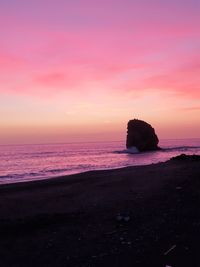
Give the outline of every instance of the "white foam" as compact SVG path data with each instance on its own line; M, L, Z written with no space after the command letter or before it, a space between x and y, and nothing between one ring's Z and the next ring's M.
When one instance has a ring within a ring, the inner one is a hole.
M126 150L128 152L126 153L134 154L139 153L139 151L136 147L132 146L134 147L131 147Z

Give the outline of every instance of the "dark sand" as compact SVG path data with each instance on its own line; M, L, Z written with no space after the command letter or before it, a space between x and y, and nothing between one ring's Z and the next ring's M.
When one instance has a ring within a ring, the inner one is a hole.
M25 266L73 266L116 266L152 266L193 267L200 266L200 161L175 161L140 167L131 167L115 170L97 171L53 179L34 182L6 185L0 186L0 267Z

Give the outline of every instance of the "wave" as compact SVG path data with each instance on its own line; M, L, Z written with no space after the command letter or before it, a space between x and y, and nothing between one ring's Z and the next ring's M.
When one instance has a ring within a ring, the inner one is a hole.
M162 148L162 146L160 150L156 150L148 151L149 152L170 152L175 151L180 152L184 152L192 150L200 150L200 146L176 146L178 147L174 146L176 147L166 147ZM130 147L132 148L116 151L112 152L114 153L119 154L134 154L143 153L141 152L135 147Z
M119 154L137 154L141 152L135 147L132 147L124 150L117 151L114 151L114 153Z
M62 168L60 169L56 169L44 170L39 173L56 173L68 171L73 170L70 168Z
M0 179L18 179L23 178L27 176L31 176L35 177L39 175L39 173L35 172L31 172L29 173L22 173L24 174L17 173L9 174L0 176Z
M161 151L167 151L165 152L174 151L187 151L195 149L198 149L196 150L200 149L200 146L179 146L177 147L173 147L161 148Z
M75 172L75 173L80 170L87 169L88 169L92 166L88 165L80 165L80 164L77 166L72 168L72 167L56 169L53 169L41 170L37 172L32 172L18 173L14 173L0 176L0 179L4 180L6 179L13 180L13 179L17 181L17 180L27 178L33 178L31 177L39 178L44 177L44 178L50 175L50 178L52 174L52 177L57 176L57 174L61 173L65 174L67 172Z

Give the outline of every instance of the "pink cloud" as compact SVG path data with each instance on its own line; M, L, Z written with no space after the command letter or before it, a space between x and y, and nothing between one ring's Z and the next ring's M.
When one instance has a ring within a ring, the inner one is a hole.
M18 56L13 55L5 52L6 53L1 52L0 57L0 68L1 72L4 71L15 71L26 66L26 61L20 57Z
M180 109L183 111L187 111L185 112L192 111L200 111L200 106L194 106L192 107L186 107Z
M151 77L145 79L144 82L144 86L152 88L157 88L161 90L172 90L176 92L186 96L188 97L195 98L200 96L200 61L195 60L194 62L190 62L184 63L184 65L173 69L166 72L162 74L158 74Z
M7 92L29 94L35 95L42 90L45 92L50 90L52 95L64 90L83 90L82 85L87 82L93 82L102 83L111 90L128 90L143 91L155 86L161 90L172 89L179 92L198 94L199 88L198 71L197 66L199 62L194 62L194 66L190 65L190 69L184 70L179 70L179 64L183 59L183 55L190 45L188 39L193 45L199 36L199 20L194 7L189 15L188 10L192 6L179 8L176 4L172 3L168 6L156 4L147 6L142 0L140 4L129 4L130 8L117 2L113 7L113 1L103 2L101 4L88 1L84 4L84 9L81 3L78 7L74 4L62 2L63 11L61 9L58 17L55 12L58 6L54 7L53 2L49 3L48 12L44 15L43 11L46 6L42 0L40 11L35 8L39 1L22 6L29 12L17 13L14 7L5 16L6 8L1 9L0 25L4 26L0 37L2 41L0 51L3 55L0 60L0 68L4 73L4 78L0 77L2 81L0 88L0 92ZM173 7L172 13L166 12L165 7ZM193 51L192 57L194 58L198 51ZM180 10L175 17L173 12ZM36 13L44 16L35 17ZM56 16L56 20L52 20L52 16ZM185 51L178 51L184 48ZM179 59L176 54L180 54Z
M37 77L36 77L35 81L43 85L48 86L59 86L63 84L63 83L66 79L66 77L64 73L59 73L53 72L55 73L52 73L41 75Z

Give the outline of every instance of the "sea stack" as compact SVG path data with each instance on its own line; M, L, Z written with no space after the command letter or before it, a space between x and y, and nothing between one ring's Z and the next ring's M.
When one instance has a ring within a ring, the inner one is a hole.
M140 151L146 151L157 150L161 149L158 146L159 140L156 134L154 129L151 125L144 121L136 119L132 120L131 119L128 123L127 130L127 136L126 147L129 148L135 147L136 148Z

